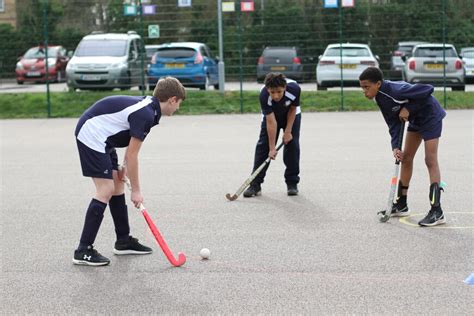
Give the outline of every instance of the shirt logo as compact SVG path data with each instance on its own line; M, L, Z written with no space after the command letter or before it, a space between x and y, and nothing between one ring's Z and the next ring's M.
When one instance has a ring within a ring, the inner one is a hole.
M392 107L391 111L392 109L392 112L398 112L396 111L400 110L401 106L397 105L397 106Z
M102 173L107 174L109 173L109 170L107 169Z
M285 102L285 106L287 106L288 107L291 103L291 101L289 100Z

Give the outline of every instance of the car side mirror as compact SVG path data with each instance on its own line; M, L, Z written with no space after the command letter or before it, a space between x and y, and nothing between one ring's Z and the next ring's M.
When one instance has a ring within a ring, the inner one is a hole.
M318 58L319 61L322 57L322 55L319 55Z
M214 58L216 62L219 62L220 60L219 56L217 56Z
M379 61L380 61L380 57L377 55L375 55L376 60Z
M406 62L407 58L407 56L406 55L402 55L401 58L403 61L404 62Z
M74 53L75 52L71 50L67 52L67 57L72 58L72 57Z

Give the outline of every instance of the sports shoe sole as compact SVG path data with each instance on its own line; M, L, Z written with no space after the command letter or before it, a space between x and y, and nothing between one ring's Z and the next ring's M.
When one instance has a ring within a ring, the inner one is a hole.
M114 248L113 251L114 254L117 255L139 255L150 254L154 251L145 251L127 250L119 250Z
M440 219L439 220L432 223L423 223L419 222L418 224L421 226L431 227L434 226L444 224L446 223L446 221L444 217Z
M111 262L93 262L82 260L78 260L73 258L73 264L78 265L96 266L104 266L109 264Z
M401 212L391 213L391 216L394 217L406 217L410 215L410 211L406 211L408 212Z
M256 194L250 195L244 195L246 194L242 195L246 198L249 198L257 196L260 196L261 195L261 191L257 192Z

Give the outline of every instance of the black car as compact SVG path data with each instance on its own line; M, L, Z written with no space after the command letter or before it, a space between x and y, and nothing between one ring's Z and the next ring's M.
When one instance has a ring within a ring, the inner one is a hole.
M257 81L261 83L269 72L279 72L284 74L288 78L301 82L309 78L311 73L310 69L307 69L309 58L304 58L298 48L294 47L266 47L259 58L257 68Z

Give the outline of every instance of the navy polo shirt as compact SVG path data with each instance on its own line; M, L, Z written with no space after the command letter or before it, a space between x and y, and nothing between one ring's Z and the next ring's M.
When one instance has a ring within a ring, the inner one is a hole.
M260 102L262 113L266 115L274 112L278 125L283 127L286 126L287 118L288 111L290 106L294 106L298 108L296 114L301 114L300 103L300 99L301 89L299 85L294 81L286 78L287 86L284 95L281 100L277 102L272 99L266 87L262 87L260 94Z
M129 96L109 96L98 101L83 113L74 132L78 140L88 147L96 151L103 153L110 152L113 148L128 147L131 137L133 137L144 140L152 127L158 124L161 116L161 111L158 100L154 97L150 96L145 97Z
M380 88L374 99L379 107L386 122L389 128L389 132L391 136L392 149L397 148L398 137L401 125L399 118L399 113L404 106L409 112L409 126L415 129L422 131L429 128L438 123L446 116L446 113L437 100L432 95L434 88L432 85L424 84L411 84L402 81L398 82L394 82L387 80L383 80Z

